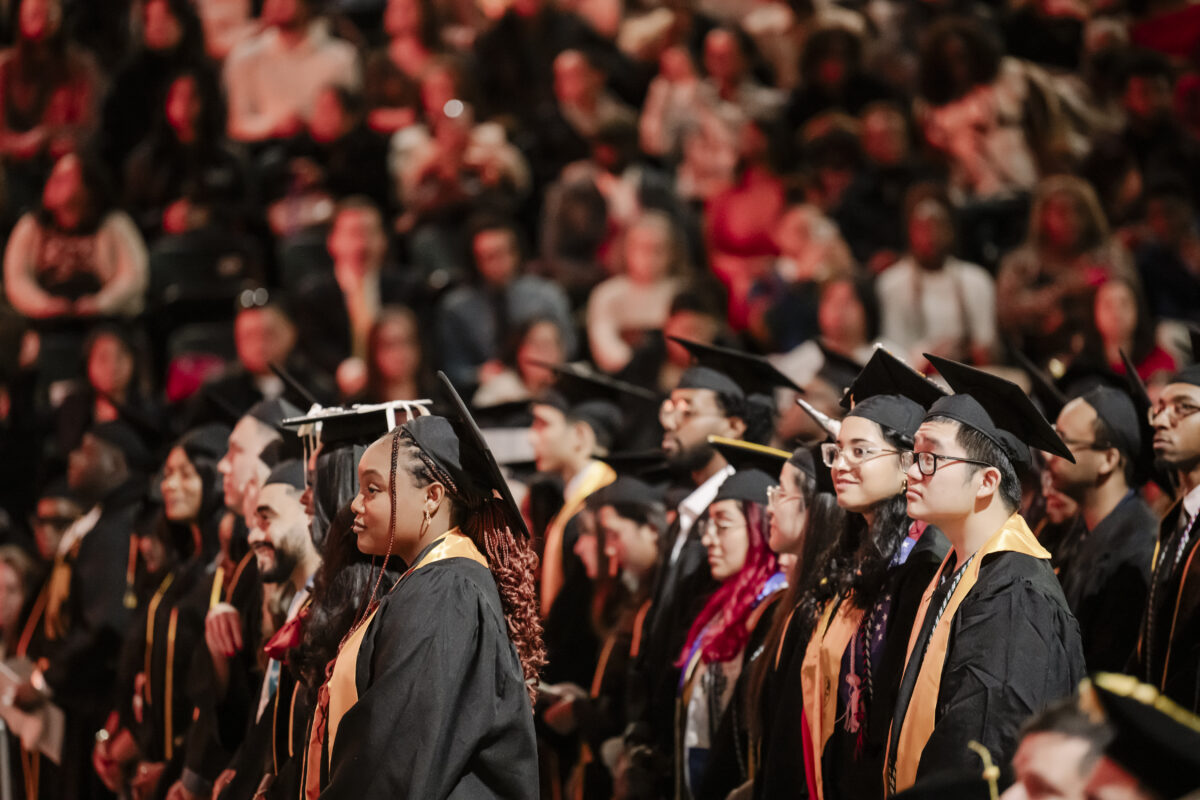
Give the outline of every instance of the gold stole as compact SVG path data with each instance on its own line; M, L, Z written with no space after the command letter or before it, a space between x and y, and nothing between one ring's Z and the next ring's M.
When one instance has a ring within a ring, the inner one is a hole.
M822 754L836 724L839 682L842 659L861 623L864 611L845 601L839 602L835 599L828 603L806 649L801 670L801 685L804 709L813 748L814 784L817 788L817 800L823 800Z
M970 563L950 598L936 628L932 631L905 716L898 731L894 719L889 735L887 753L891 753L891 744L894 736L897 741L895 761L896 791L900 792L913 786L923 750L934 729L936 708L953 619L959 607L976 584L983 561L989 555L1002 552L1015 552L1048 561L1050 554L1038 542L1022 517L1015 512L977 553ZM925 591L910 636L905 664L906 672L930 606L931 599L948 560L955 551L951 550ZM884 784L886 792L887 779L885 762Z
M586 500L591 494L613 482L616 478L616 473L611 467L601 461L592 461L588 466L576 490L547 526L542 561L541 590L541 614L543 619L547 617L557 593L561 590L564 580L562 564L565 529L570 520L584 508Z
M321 700L314 712L305 761L302 767L302 797L315 800L321 792L319 765L324 748L328 753L327 765L331 761L337 730L344 715L358 700L356 675L358 655L364 637L378 609L377 605L362 622L356 626L340 647L328 680L321 690ZM403 574L392 589L417 570L438 561L454 558L465 558L487 567L486 559L471 540L454 528L449 531L414 565ZM327 730L328 747L324 747L322 734Z

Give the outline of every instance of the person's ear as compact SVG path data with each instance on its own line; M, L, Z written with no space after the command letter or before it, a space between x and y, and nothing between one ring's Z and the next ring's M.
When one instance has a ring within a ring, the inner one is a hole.
M1100 451L1100 455L1098 471L1101 476L1106 476L1116 471L1121 468L1122 457L1120 451L1115 448L1111 447L1105 450Z
M1002 476L1000 470L994 467L988 467L976 473L976 476L979 480L979 485L976 491L976 497L979 499L986 499L999 492Z
M727 437L733 439L742 439L747 428L745 421L740 417L727 417L726 420Z
M438 512L446 496L446 490L443 484L435 482L427 486L425 490L426 495L423 508L426 515L432 517Z

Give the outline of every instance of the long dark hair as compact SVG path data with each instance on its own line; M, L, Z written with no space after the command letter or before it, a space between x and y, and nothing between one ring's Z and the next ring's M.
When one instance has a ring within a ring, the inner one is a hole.
M206 58L203 27L200 19L190 0L164 0L171 17L173 17L180 29L180 40L172 50L187 61L200 62ZM135 17L138 36L138 51L144 51L143 21L140 14ZM151 0L142 0L138 4L138 10L144 14L144 8Z
M801 491L808 513L802 538L802 548L788 577L788 585L780 599L759 658L755 660L746 689L749 732L756 737L762 734L761 698L767 676L773 668L776 654L790 628L798 631L797 641L807 641L819 614L818 590L827 573L839 540L846 526L847 512L838 505L835 494L817 491L815 479L801 470L799 477Z
M831 596L840 596L857 608L866 609L873 605L883 587L884 579L893 558L909 531L911 520L907 515L907 501L903 491L876 503L873 523L868 525L864 515L850 513L846 526L846 534L838 548L842 555L829 577L829 585L826 591ZM912 450L913 438L884 425L879 425L884 439L892 448L901 451Z
M348 502L333 514L322 549L322 563L314 578L311 603L305 620L301 644L289 654L289 663L294 665L300 678L308 688L313 702L326 678L326 667L336 658L340 642L355 622L362 616L370 603L372 587L379 583L391 585L399 575L395 570L378 571L372 562L372 558L359 552L352 528L354 514Z
M338 513L352 502L359 489L357 466L366 447L359 445L353 445L318 454L316 467L317 477L313 490L313 514L310 530L313 541L318 550L322 549Z
M79 159L82 187L87 196L87 211L83 214L77 227L67 233L78 235L89 235L98 230L108 216L117 206L112 180L100 159L91 150L78 150L63 155L59 160L73 155ZM43 205L43 198L39 196L36 217L43 228L58 229L53 213Z
M960 98L977 85L992 83L999 71L1003 52L998 43L974 20L961 17L947 17L934 24L928 31L920 54L918 72L918 95L934 106L945 105ZM968 86L955 85L953 78L955 72L946 54L946 45L956 38L965 44Z
M467 535L485 556L498 590L509 634L520 659L531 703L536 701L538 674L546 662L538 600L534 579L538 565L538 558L529 540L511 530L500 501L476 494L467 487L461 487L423 451L407 429L401 428L393 435L390 485L394 491L400 447L408 448L413 457L409 462L409 473L419 488L437 482L443 485L451 502L451 521ZM391 526L393 530L396 507L393 494Z
M203 486L201 506L195 522L201 533L201 549L199 553L189 553L193 556L198 555L207 562L215 556L219 546L219 527L225 512L222 477L216 467L223 455L223 446L229 436L229 427L218 423L212 423L193 430L179 440L176 446L183 450L189 461L200 477ZM190 531L187 538L190 549L194 544Z
M153 155L160 157L183 147L171 126L166 113L167 99L172 88L180 79L192 78L200 105L200 110L195 125L195 147L199 149L218 148L224 140L227 112L218 79L212 70L199 64L179 68L163 86L160 94L151 137Z

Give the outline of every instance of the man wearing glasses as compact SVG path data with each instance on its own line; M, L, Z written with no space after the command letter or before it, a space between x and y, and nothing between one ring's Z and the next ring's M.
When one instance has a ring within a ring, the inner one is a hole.
M1168 511L1160 526L1148 601L1134 662L1136 674L1179 704L1194 712L1200 710L1200 558L1195 557L1200 534L1195 522L1200 509L1200 413L1200 365L1191 365L1178 373L1163 390L1156 405L1150 409L1150 422L1154 429L1153 448L1157 463L1177 475L1179 501Z
M1038 542L1019 513L1021 486L1017 470L1030 466L1032 446L1072 461L1075 457L1021 389L1010 382L953 361L927 356L957 393L934 402L918 431L912 452L901 455L908 475L908 515L940 528L953 545L936 577L928 586L917 613L890 732L883 781L889 796L936 772L970 770L979 760L966 744L974 739L988 748L995 763L1010 764L1022 721L1054 700L1069 694L1086 674L1079 631L1050 564L1050 555Z
M1135 647L1148 589L1158 519L1136 490L1148 472L1142 463L1144 414L1139 413L1129 393L1102 385L1067 403L1057 417L1056 430L1075 458L1074 462L1052 455L1046 462L1054 488L1078 502L1084 532L1058 573L1066 599L1079 623L1088 671L1123 672Z

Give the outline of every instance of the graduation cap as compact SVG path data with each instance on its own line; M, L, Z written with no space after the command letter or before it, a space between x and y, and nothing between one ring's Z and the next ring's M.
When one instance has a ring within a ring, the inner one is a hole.
M478 406L473 409L474 416L478 425L483 429L504 428L516 428L527 429L532 423L532 417L529 398L520 400L506 401L485 406Z
M282 419L281 426L293 431L300 437L309 439L313 448L319 444L325 453L349 445L368 445L409 419L428 413L429 400L396 401L377 404L355 405L348 408L342 407L317 408L304 415Z
M839 395L844 394L861 372L864 365L849 357L831 349L818 339L816 343L823 356L823 363L816 373L816 377L824 381L834 388Z
M1079 705L1084 712L1108 722L1114 737L1105 749L1105 754L1159 796L1165 798L1179 798L1200 787L1200 718L1160 694L1154 687L1139 682L1131 676L1098 672L1080 686Z
M288 459L277 464L271 471L263 486L282 483L294 489L302 491L306 488L305 464L300 459Z
M635 477L624 475L618 477L614 482L595 492L587 498L587 505L594 510L607 506L629 506L642 507L663 506L665 502L664 492L652 485Z
M221 423L207 423L187 432L177 440L174 446L183 448L187 453L190 459L203 458L213 461L219 461L224 455L228 448L228 438L231 430L228 426Z
M1068 398L1078 397L1097 387L1105 387L1121 389L1127 388L1124 376L1117 373L1106 363L1102 363L1089 359L1076 359L1067 368L1058 380L1058 385Z
M836 439L840 431L841 421L833 418L825 414L816 408L803 397L797 397L795 402L799 406L822 428L830 439Z
M1079 397L1094 409L1097 415L1106 425L1110 434L1110 444L1122 452L1128 458L1137 459L1144 453L1143 428L1142 421L1146 419L1146 414L1139 412L1134 400L1128 392L1104 386L1097 386Z
M592 428L601 449L610 449L623 424L623 416L619 403L623 397L632 396L644 402L654 403L657 399L653 392L581 367L534 361L536 365L552 372L556 377L555 385L534 399L530 405L546 405L557 409L572 420L583 422Z
M816 483L816 491L833 494L835 490L830 469L825 465L820 452L820 444L812 447L799 447L792 453L787 462L814 479Z
M803 389L780 371L764 357L725 347L706 344L673 336L666 337L679 344L689 351L703 372L694 367L685 372L678 388L709 388L722 393L745 395L753 393L770 394L776 388L790 388L800 393ZM715 385L684 385L696 381L710 381ZM732 392L728 387L729 383L738 388ZM719 380L716 376L726 379L727 383ZM718 383L727 388L717 388Z
M1049 373L1039 367L1020 350L1015 350L1013 355L1018 365L1030 378L1031 386L1031 395L1040 405L1047 419L1056 419L1069 400L1068 396L1061 390Z
M712 502L717 502L730 499L745 502L754 502L765 506L767 502L767 491L771 487L780 485L778 479L757 469L739 470L726 479L719 488Z
M842 406L850 411L846 415L865 418L908 436L914 436L929 407L938 400L946 396L946 392L883 347L878 347L848 388L842 400Z
M130 470L147 473L151 472L158 466L151 449L131 424L122 419L94 424L88 431L92 436L119 450L122 454Z
M316 397L293 376L280 364L272 362L268 364L269 367L274 374L282 380L286 387L302 400L307 406L311 407L320 405Z
M511 531L517 536L530 537L529 531L503 474L467 406L444 373L439 370L437 377L450 406L451 416L420 416L405 423L403 427L408 431L422 451L443 469L457 485L459 496L473 511L491 501L498 501Z
M707 440L726 460L737 471L755 469L771 475L778 476L781 469L791 456L790 452L759 444L717 436L709 436Z
M976 741L971 741L965 746L979 754L982 763L979 770L975 772L956 770L930 775L909 788L893 796L898 800L998 800L1000 770L993 762L989 750Z
M1074 463L1074 456L1052 426L1035 406L1027 394L1015 383L970 366L931 354L923 354L957 393L940 399L931 406L928 416L947 417L979 432L1003 450L1014 464L1027 465L1031 461L1030 446L1061 457Z
M617 404L625 399L632 399L656 405L661 398L654 391L613 377L580 364L555 364L531 359L530 363L552 372L556 378L555 388L567 398L578 401L589 398L609 400Z

